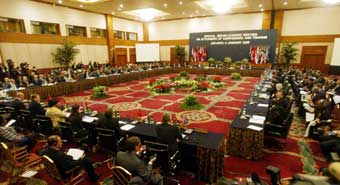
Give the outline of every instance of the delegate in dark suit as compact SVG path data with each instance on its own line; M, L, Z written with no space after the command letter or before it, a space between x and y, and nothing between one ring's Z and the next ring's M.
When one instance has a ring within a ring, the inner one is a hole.
M11 102L9 106L14 108L17 111L15 112L20 112L18 111L22 109L26 109L26 108L23 102L24 98L24 93L20 92L18 92L17 95L17 97Z
M29 111L30 111L32 116L41 115L45 115L45 111L42 107L40 103L34 101L30 101L32 102L29 105Z
M98 126L102 128L107 129L114 130L116 135L120 136L121 134L122 136L121 131L119 125L119 120L117 118L113 118L113 110L110 108L106 110L103 116L100 116L97 122Z
M156 129L158 141L164 144L167 144L168 146L169 151L171 155L175 153L178 149L178 145L177 142L182 139L182 136L178 128L174 126L170 125L166 123L162 123L162 124L157 126Z

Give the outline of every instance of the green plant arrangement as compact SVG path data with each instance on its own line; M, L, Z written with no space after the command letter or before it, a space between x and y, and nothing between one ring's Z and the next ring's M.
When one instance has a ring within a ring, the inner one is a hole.
M92 98L105 98L109 96L105 93L105 89L106 87L104 86L96 86L92 89L93 91Z
M241 80L241 74L239 73L233 72L235 73L231 73L231 79L234 80Z
M249 60L246 58L245 58L241 61L242 63L242 65L248 66L249 64Z
M299 49L296 48L297 43L295 42L291 43L283 43L283 45L281 53L285 60L285 65L289 66L292 61L296 61L297 59L298 54L299 56Z
M183 71L179 73L179 77L183 78L187 78L189 74L187 73L189 72Z
M175 48L175 56L178 61L181 65L184 65L185 59L185 53L186 55L185 50L185 48L184 47L180 45L176 45Z
M211 59L210 57L207 61L209 64L209 66L213 66L215 63L215 59L211 57Z
M53 53L52 54L54 63L58 64L63 67L69 68L69 67L74 60L76 56L79 52L79 49L76 48L76 44L75 44L72 42L65 40L62 46L62 47L55 49L57 50Z
M199 82L202 81L206 80L207 76L205 75L200 75L196 77L195 80Z
M190 95L185 97L183 102L180 106L181 109L184 110L199 110L205 107L199 102L198 98L192 95Z

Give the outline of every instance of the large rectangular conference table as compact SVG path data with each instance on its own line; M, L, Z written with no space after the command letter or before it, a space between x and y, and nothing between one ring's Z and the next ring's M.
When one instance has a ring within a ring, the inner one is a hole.
M90 89L94 87L99 85L104 86L108 86L112 84L120 83L135 80L139 80L144 78L167 74L174 73L178 73L182 71L187 71L188 73L195 74L220 75L229 75L234 72L238 72L243 76L259 77L263 72L264 68L254 69L233 70L222 68L205 68L183 67L170 67L164 68L142 71L134 72L127 72L104 77L100 77L93 79L88 79L80 80L73 82L64 82L58 83L54 85L48 86L36 86L30 87L23 89L18 90L8 91L8 95L14 97L17 92L23 92L26 99L30 99L30 94L39 94L43 100L49 97L54 97L61 96Z
M209 132L205 133L194 131L189 135L187 135L189 139L183 139L179 144L181 151L181 165L187 170L189 170L195 173L198 180L203 180L211 182L215 182L223 175L224 157L224 135L216 133ZM153 141L157 141L156 126L157 125L153 124L140 123L135 125L135 127L125 132L130 136L139 136L143 140ZM121 118L122 121L130 122L130 120L128 119Z
M266 79L261 82L258 88L254 88L253 94L257 94L257 96L251 96L246 103L243 108L233 121L230 128L229 133L227 144L227 153L232 156L242 157L248 159L255 159L255 160L263 158L264 140L264 123L255 123L249 118L254 115L266 117L269 109L270 99L270 93L266 92L266 87L271 83ZM251 129L250 126L257 126L258 130ZM243 113L246 109L245 114Z

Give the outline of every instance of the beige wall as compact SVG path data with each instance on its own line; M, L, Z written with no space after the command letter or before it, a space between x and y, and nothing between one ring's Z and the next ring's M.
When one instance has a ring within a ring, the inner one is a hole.
M113 18L113 29L116 30L130 32L136 32L138 35L138 39L139 41L143 41L144 40L143 35L143 24L139 22L129 20L118 18Z
M195 32L207 32L222 31L245 30L253 30L262 29L262 13L252 13L250 14L244 14L226 15L202 18L184 19L169 21L165 21L150 23L148 28L149 32L149 40L168 40L189 39L189 34Z

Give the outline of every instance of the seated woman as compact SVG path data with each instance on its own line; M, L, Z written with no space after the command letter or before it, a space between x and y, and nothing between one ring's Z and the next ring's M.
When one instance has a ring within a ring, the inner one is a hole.
M49 117L51 120L54 128L58 128L59 126L59 121L60 121L64 122L67 117L65 113L56 106L58 102L54 99L53 99L48 102L48 108L46 110L45 116Z

